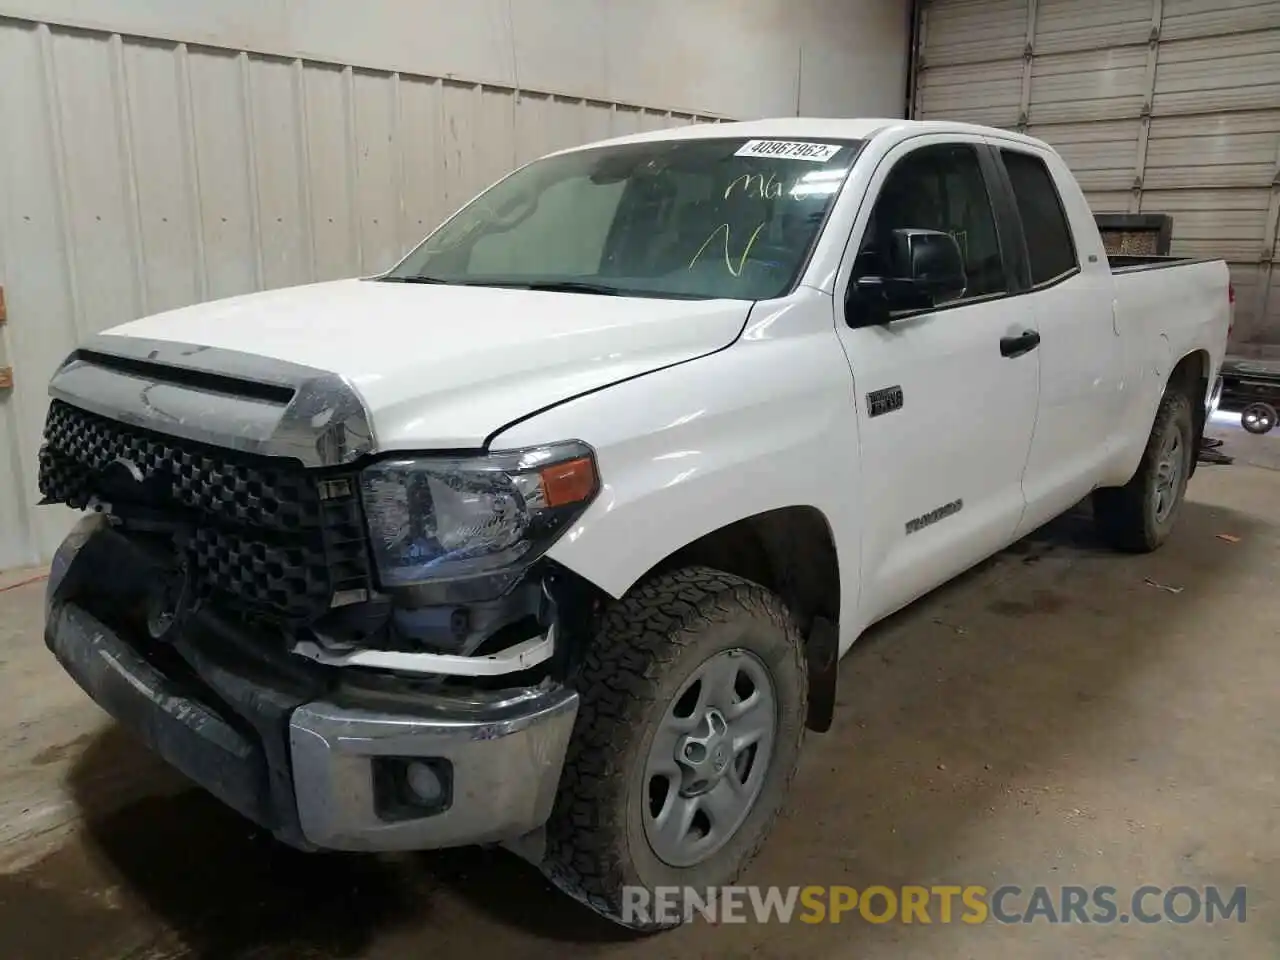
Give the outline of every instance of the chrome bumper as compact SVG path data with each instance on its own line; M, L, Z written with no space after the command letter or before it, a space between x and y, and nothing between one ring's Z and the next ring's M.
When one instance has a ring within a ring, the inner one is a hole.
M538 829L550 815L578 705L577 693L554 683L511 690L444 697L335 682L333 671L267 657L253 639L201 621L170 647L160 649L148 638L108 625L120 621L99 609L114 603L125 609L148 579L126 540L108 529L101 517L88 517L69 536L54 559L46 599L46 643L66 670L91 697L173 766L285 842L298 847L368 851L410 850L515 840ZM423 782L439 788L423 794Z
M550 815L577 708L577 694L559 686L543 691L531 690L463 708L457 700L425 700L414 704L413 712L388 713L318 701L296 708L289 722L294 785L302 834L316 847L349 850L413 850L516 839L541 827ZM415 762L423 764L441 786L441 810L429 805L420 816L393 795L379 797L379 775L400 776Z

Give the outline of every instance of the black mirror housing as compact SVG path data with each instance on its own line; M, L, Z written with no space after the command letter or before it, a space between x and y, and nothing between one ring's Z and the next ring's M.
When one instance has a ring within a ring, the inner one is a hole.
M967 277L960 248L954 237L947 233L931 229L899 228L890 233L883 259L887 276L863 276L850 285L848 305L865 325L888 323L893 312L927 309L937 304L962 297L967 287Z
M934 303L962 297L968 284L960 247L952 235L936 230L904 228L892 230L889 255L894 277L909 280L914 287L930 296Z

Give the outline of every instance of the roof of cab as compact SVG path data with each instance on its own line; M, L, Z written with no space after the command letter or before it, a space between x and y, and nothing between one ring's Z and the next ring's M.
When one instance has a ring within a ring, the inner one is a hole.
M1043 142L1024 135L996 128L950 121L918 121L888 118L820 118L782 117L739 122L705 123L662 129L601 140L559 152L614 145L652 141L711 138L825 138L851 140L862 140L881 135L894 135L901 137L931 132L946 133L964 133L988 136L998 136L1006 140L1042 147L1048 146Z

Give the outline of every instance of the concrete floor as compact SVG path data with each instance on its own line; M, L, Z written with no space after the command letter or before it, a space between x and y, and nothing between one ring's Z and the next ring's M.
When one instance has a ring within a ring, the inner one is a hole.
M836 727L809 740L789 808L744 882L759 884L927 884L1113 885L1124 893L1142 884L1249 887L1245 924L1066 926L871 925L856 919L833 926L694 925L648 940L632 940L550 890L535 872L508 854L473 850L390 858L300 855L281 848L166 769L117 728L57 669L39 639L40 583L0 591L0 957L7 960L405 958L789 958L1256 958L1280 956L1280 656L1280 437L1255 438L1220 424L1237 464L1201 468L1174 541L1152 557L1118 557L1095 544L1086 515L1070 515L875 629L844 660ZM20 571L0 580L0 589L25 578Z

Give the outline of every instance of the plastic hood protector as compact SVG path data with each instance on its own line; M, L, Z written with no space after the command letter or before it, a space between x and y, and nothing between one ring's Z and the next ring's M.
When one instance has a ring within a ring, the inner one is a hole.
M725 348L741 333L751 306L749 301L725 300L706 301L635 298L497 288L344 280L249 295L202 304L148 317L107 331L112 334L235 350L341 374L359 392L372 416L378 451L479 448L492 433L510 422L580 394Z

